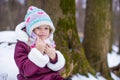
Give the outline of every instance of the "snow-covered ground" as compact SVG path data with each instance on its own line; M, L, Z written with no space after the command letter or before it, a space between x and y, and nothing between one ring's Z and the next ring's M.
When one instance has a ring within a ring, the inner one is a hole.
M18 71L18 70L16 65L14 61L14 51L16 40L15 32L13 31L1 31L0 34L0 80L17 80L16 75L17 77ZM116 54L118 51L118 47L114 45L113 47L113 51L110 53L108 53L107 57L108 61L108 65L109 67L118 66L116 65L120 64L120 55ZM100 75L100 73L96 73L96 76L95 77L89 73L88 72L88 77L85 76L80 74L77 74L72 77L72 80L106 80L105 78ZM114 80L120 80L120 78L115 75L112 73L111 74L111 75L113 79Z

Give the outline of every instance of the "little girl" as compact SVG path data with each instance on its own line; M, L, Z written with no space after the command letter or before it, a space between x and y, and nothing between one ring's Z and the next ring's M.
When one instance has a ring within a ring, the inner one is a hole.
M24 20L26 20L18 25L17 26L15 30L17 37L18 40L16 45L15 50L14 58L17 66L19 70L19 72L18 77L17 75L18 80L64 80L63 77L60 76L59 71L63 68L65 64L65 60L63 55L59 51L55 49L55 44L53 40L53 34L55 30L54 26L50 18L47 13L42 10L43 9L39 9L36 7L33 6L29 7L26 15Z

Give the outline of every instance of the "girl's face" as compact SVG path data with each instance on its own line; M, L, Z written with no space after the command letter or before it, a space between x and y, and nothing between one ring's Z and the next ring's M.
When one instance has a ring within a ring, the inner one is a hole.
M34 33L41 39L44 40L48 38L50 33L50 27L47 25L42 25L34 29Z

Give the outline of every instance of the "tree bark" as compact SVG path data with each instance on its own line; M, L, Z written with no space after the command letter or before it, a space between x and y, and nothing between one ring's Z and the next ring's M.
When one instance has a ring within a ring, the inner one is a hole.
M85 53L89 61L95 69L97 72L101 72L102 75L109 80L111 80L111 79L108 66L107 63L107 54L110 49L112 39L111 41L111 37L112 30L111 23L111 10L112 12L111 7L112 1L110 0L87 0L86 18L85 22L85 26L84 39L83 43L85 51Z
M66 62L65 68L63 72L62 73L64 77L70 76L70 75L78 73L85 74L87 75L88 72L95 74L94 70L92 68L88 62L86 57L84 53L84 51L79 39L78 34L76 27L75 16L75 0L45 0L45 4L44 8L51 17L53 21L53 22L56 27L55 35L54 36L57 47L56 48L60 50L63 54L65 56Z

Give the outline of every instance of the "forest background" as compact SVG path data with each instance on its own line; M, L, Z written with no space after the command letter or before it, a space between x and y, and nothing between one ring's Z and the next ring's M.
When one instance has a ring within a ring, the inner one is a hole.
M110 74L109 73L113 68L109 69L107 63L107 56L106 58L107 53L111 51L111 45L115 44L115 45L119 46L120 38L120 26L119 28L120 22L120 0L87 0L89 1L83 0L34 0L0 0L0 31L9 30L14 30L17 24L18 24L23 21L24 21L24 16L29 6L32 5L36 6L45 10L51 17L55 26L56 26L55 39L57 46L57 47L64 55L66 59L66 65L63 73L61 74L65 77L78 73L85 74L87 75L88 72L94 74L97 72L101 72L102 75L109 80L111 80ZM119 69L117 73L119 77ZM84 41L80 42L80 40L81 39Z

